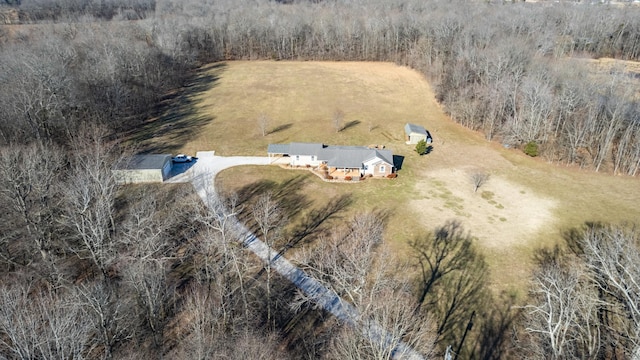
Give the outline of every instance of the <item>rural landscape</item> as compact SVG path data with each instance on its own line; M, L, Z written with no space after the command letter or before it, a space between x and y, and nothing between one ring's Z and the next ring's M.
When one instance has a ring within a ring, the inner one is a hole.
M0 359L635 359L640 353L640 9L636 2L345 0L132 0L1 0L0 5L0 223ZM158 182L122 181L123 172L144 155L162 159ZM407 128L427 130L428 141L412 142Z

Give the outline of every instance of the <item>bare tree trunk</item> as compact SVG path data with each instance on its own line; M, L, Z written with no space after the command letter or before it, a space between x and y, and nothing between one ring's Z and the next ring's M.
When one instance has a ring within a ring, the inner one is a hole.
M281 230L281 227L284 223L284 215L279 206L274 200L271 193L265 193L259 197L252 210L253 216L260 230L262 239L269 249L268 259L265 265L267 280L266 286L267 294L267 318L269 325L275 328L275 320L272 316L271 275L272 256L277 254L271 254L271 249L273 248Z

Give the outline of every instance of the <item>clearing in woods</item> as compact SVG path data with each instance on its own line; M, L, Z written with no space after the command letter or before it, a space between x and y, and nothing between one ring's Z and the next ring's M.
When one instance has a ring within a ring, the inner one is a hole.
M398 178L393 180L368 180L354 185L325 183L303 171L289 171L274 167L250 167L234 168L221 173L217 181L230 191L262 179L278 181L302 177L296 184L312 205L342 194L350 194L354 201L348 211L387 210L391 213L388 223L386 239L401 256L408 255L406 244L412 236L440 225L451 219L458 219L475 237L490 266L492 288L497 291L510 290L523 295L532 264L532 256L535 249L561 242L562 232L570 227L579 226L586 221L631 222L640 218L640 187L636 178L618 177L549 164L538 158L529 158L519 150L503 148L498 144L485 141L482 135L454 123L440 108L427 81L416 71L390 63L237 61L210 65L202 69L199 79L177 96L178 101L167 103L166 110L132 138L144 148L162 151L193 153L200 150L215 150L218 155L266 155L267 143L306 142L357 145L382 144L405 158ZM404 141L403 125L407 122L423 124L435 138L431 154L419 157ZM490 179L475 192L470 177L475 171L490 174ZM331 120L336 110L344 112L344 130L336 132ZM256 123L261 113L270 118L267 135L263 137Z

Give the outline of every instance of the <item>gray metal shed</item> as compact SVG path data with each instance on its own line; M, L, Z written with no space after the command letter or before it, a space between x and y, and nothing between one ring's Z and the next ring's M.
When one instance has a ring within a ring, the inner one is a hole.
M147 154L145 155L136 155L132 157L127 161L113 170L116 177L116 181L120 184L135 183L141 183L162 182L169 177L172 167L172 158L171 154Z

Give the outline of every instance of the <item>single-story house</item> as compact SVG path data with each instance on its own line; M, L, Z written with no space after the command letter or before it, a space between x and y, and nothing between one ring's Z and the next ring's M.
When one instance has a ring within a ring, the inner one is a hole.
M113 171L118 184L139 183L143 183L162 182L169 177L172 167L172 154L149 154L147 155L135 155L126 161L116 167Z
M326 166L327 174L334 176L387 176L395 171L393 163L393 154L390 150L386 150L357 146L341 146L327 145L319 143L291 143L289 144L269 144L267 152L270 157L281 156L289 159L288 164L292 166L301 167L310 167L317 168L322 166Z
M407 123L404 128L405 130L405 138L407 144L416 144L420 141L423 140L429 144L433 141L430 134L424 127L415 124Z

